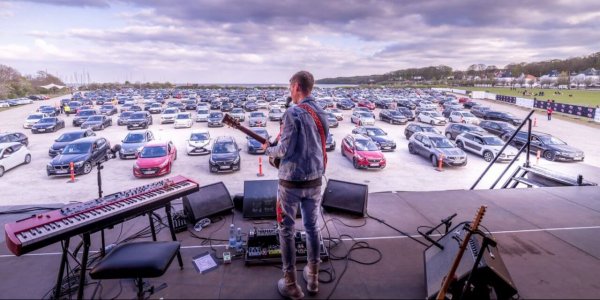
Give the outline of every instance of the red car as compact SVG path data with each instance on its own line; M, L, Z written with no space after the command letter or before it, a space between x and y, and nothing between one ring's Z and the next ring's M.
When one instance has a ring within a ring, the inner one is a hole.
M163 141L151 141L146 144L137 155L137 159L133 167L133 175L138 178L155 177L164 175L170 173L171 171L173 161L177 159L177 150L171 141L167 142Z
M374 142L369 138L365 136L357 134L350 134L343 139L341 149L342 155L346 157L352 161L355 168L357 169L361 168L372 169L383 169L386 165L386 161L385 157Z
M472 101L470 98L464 97L462 97L458 99L459 103L464 103Z
M374 110L376 108L375 104L368 100L362 100L358 102L357 106L360 107L365 107L369 109L370 110Z

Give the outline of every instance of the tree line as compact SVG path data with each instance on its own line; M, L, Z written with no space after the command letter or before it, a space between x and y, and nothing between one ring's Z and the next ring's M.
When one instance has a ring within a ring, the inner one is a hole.
M45 89L40 87L45 85L52 84L66 86L59 78L44 71L39 71L34 75L22 75L20 72L13 68L5 65L0 64L0 99L9 99L23 97L35 94L47 94L59 91L56 89Z

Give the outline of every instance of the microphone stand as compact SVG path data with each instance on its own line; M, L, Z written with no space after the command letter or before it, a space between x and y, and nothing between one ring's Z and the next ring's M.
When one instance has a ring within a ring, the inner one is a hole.
M111 155L106 157L108 158L104 161L99 160L96 164L97 170L97 177L98 193L98 197L99 199L103 197L102 183L102 179L101 170L105 167L101 164L111 159L112 158L116 157L117 152L120 150L120 145L116 144L112 149L110 149ZM104 228L102 228L101 231L101 247L100 252L102 257L106 256L105 255L105 239Z
M445 249L444 248L443 246L436 241L431 238L430 235L442 225L445 225L445 231L444 235L447 234L449 229L452 224L452 219L458 215L455 212L454 214L444 219L442 219L440 223L436 226L424 233L419 232L426 240L430 242L441 250Z

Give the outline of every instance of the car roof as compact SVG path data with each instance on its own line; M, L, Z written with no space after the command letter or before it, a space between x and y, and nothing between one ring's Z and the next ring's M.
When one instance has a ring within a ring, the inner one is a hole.
M231 136L220 136L216 138L215 142L235 142L235 139Z
M86 137L79 139L76 140L69 143L75 144L82 143L88 143L95 142L97 140L102 138L103 137L95 136L89 136L91 137Z
M350 134L347 136L351 137L356 140L369 140L371 139L363 135L359 134Z
M414 134L419 134L423 135L427 137L441 137L445 138L445 136L443 136L443 135L431 132L418 132Z
M204 133L208 133L210 132L206 129L198 129L194 130L190 133L193 134Z
M486 132L475 131L473 132L468 132L466 133L470 134L480 137L495 137L497 136Z
M166 146L169 142L170 141L158 140L154 140L149 142L145 145L145 147L160 146Z

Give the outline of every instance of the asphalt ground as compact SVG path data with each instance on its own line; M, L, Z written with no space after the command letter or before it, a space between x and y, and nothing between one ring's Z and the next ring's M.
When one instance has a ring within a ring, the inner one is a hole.
M330 129L337 144L335 151L328 152L327 178L367 184L370 192L393 191L422 191L468 189L488 165L481 157L468 153L468 164L463 167L445 168L443 172L437 172L426 158L409 154L403 132L406 125L393 125L377 120L375 124L387 132L397 143L395 152L385 152L387 167L382 170L355 170L351 162L340 154L340 141L356 126L350 122L350 111L344 111L344 118L339 127ZM54 133L34 134L21 126L28 114L34 112L39 105L55 105L63 96L48 100L41 101L0 112L0 132L16 131L28 134L32 159L31 164L19 166L6 172L0 180L0 205L67 203L71 201L84 201L96 198L98 194L96 168L90 174L78 176L76 183L68 183L68 177L47 177L46 165L51 159L48 155L48 149L55 139L64 132L75 129L71 122L73 117L59 116L66 122L66 128ZM183 175L198 181L201 186L222 181L232 194L243 192L244 181L254 180L277 179L277 170L268 165L263 155L263 177L257 177L259 156L246 153L246 137L241 131L226 127L209 129L212 139L224 135L232 135L243 150L241 154L241 170L233 173L211 174L208 168L208 156L186 156L185 151L186 140L193 129L207 128L207 123L195 123L190 129L175 129L172 124L159 125L159 115L154 115L154 124L149 127L159 139L174 141L178 151L178 158L174 163L171 175ZM547 121L545 114L535 112L537 126L533 129L553 134L568 143L583 150L586 156L585 161L576 163L552 162L532 157L533 163L565 174L575 176L585 170L593 170L584 175L584 179L597 170L588 166L600 167L600 136L596 128L558 119ZM105 163L102 172L103 192L107 194L154 182L159 178L138 179L133 176L132 169L135 160L114 159ZM112 118L115 125L101 131L96 134L107 138L112 145L119 143L128 132L125 127L116 125L116 114ZM510 112L520 117L525 117L528 111L517 107L488 100L478 100L491 107ZM496 164L481 182L478 188L488 188L507 164ZM273 137L279 130L278 122L269 122L267 129ZM600 177L597 172L592 174L592 178ZM443 133L444 127L439 128Z

